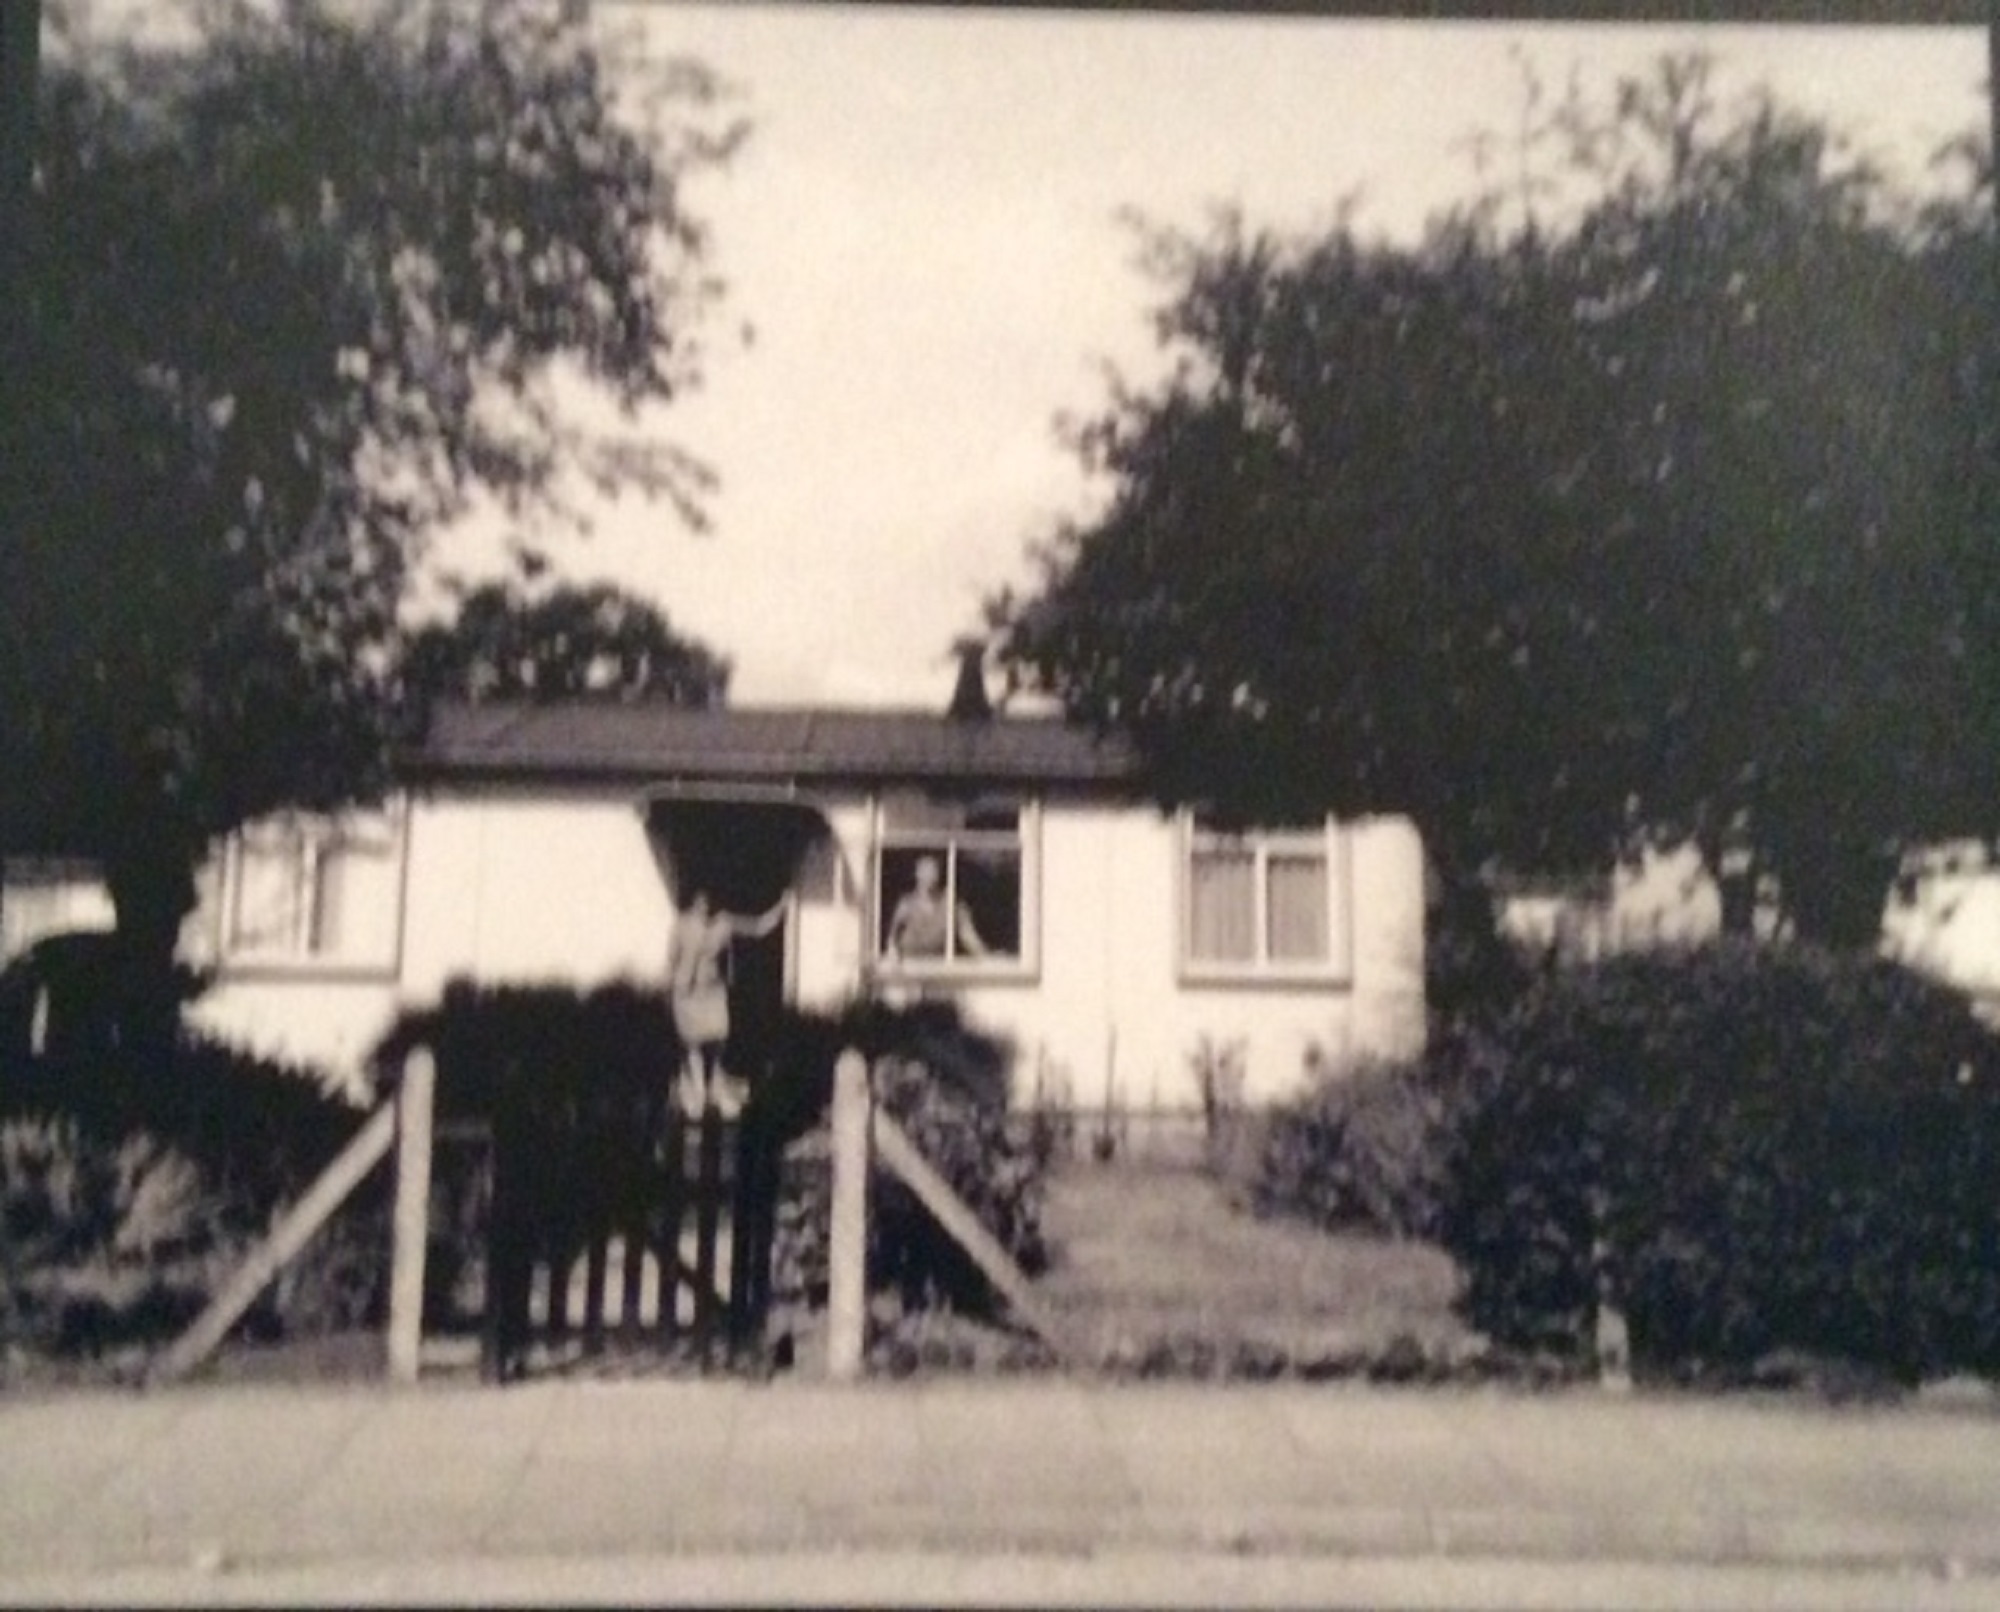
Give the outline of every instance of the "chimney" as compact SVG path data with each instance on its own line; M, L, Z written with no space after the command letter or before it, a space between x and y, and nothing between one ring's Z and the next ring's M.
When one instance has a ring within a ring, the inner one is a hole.
M947 718L958 721L987 721L995 714L986 689L983 667L986 646L982 639L966 637L956 640L952 647L959 663L956 685L947 709Z

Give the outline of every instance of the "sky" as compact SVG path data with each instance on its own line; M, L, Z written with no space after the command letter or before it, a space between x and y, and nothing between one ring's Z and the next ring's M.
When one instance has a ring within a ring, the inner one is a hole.
M1914 178L1944 139L1985 125L1985 44L1978 29L1598 26L768 5L620 5L606 12L647 30L657 49L695 55L734 83L752 136L728 169L699 179L688 198L714 232L714 266L730 284L716 335L750 326L749 342L718 341L700 392L663 412L660 427L717 471L708 532L690 533L666 504L625 497L593 509L591 534L548 543L561 575L627 586L734 661L734 702L943 706L954 680L949 646L995 587L1025 579L1027 545L1091 503L1092 490L1055 424L1106 401L1106 365L1137 381L1157 371L1148 315L1157 293L1138 270L1123 211L1197 228L1214 206L1239 206L1250 224L1297 230L1330 223L1341 198L1358 195L1362 228L1400 236L1477 186L1468 137L1511 128L1520 116L1524 61L1548 84L1606 85L1670 49L1702 45L1718 58L1725 89L1764 83ZM439 546L439 563L474 575L491 568L501 547L495 524L480 517Z

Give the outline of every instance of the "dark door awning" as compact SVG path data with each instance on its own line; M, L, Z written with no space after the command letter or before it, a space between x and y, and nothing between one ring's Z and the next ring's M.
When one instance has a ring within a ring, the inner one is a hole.
M832 832L818 805L757 787L668 786L646 792L640 804L649 833L663 842L672 872L676 903L696 888L706 890L716 907L741 913L761 912L783 897L790 887L809 847Z

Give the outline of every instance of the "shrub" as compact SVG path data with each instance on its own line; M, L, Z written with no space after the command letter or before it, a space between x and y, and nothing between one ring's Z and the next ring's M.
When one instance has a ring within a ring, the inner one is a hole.
M878 1102L1016 1260L1031 1273L1047 1263L1041 1220L1042 1187L1050 1150L1037 1145L1034 1127L1009 1124L1008 1104L1011 1052L1004 1042L969 1027L953 1003L921 1002L902 1009L866 1001L836 1015L788 1014L781 1037L802 1112L817 1120L830 1096L833 1064L843 1048L854 1047L870 1060ZM901 1182L879 1170L871 1183L869 1268L871 1284L894 1289L907 1311L944 1307L972 1315L989 1314L993 1301L985 1278ZM825 1289L825 1231L830 1181L820 1149L802 1145L788 1174L793 1199L781 1208L778 1262L814 1303Z
M187 1159L199 1172L216 1211L236 1229L262 1226L273 1206L301 1191L350 1137L357 1121L354 1109L333 1095L328 1080L317 1070L265 1058L199 1035L185 1034L169 1050L149 1057L102 1049L9 1059L0 1080L0 1116L67 1118L82 1136L111 1149L141 1134Z
M120 1047L116 1038L79 1032L39 1058L18 1045L8 1049L0 1075L0 1211L6 1233L0 1323L14 1340L59 1351L159 1341L199 1310L284 1206L298 1196L353 1133L358 1119L316 1072L261 1058L193 1034L143 1059ZM269 1297L257 1319L266 1326L289 1324L285 1297L310 1290L295 1280L285 1295Z
M612 1104L631 1109L664 1102L681 1054L663 992L615 983L585 993L563 986L480 986L454 979L435 1006L407 1011L387 1031L369 1060L379 1088L387 1089L414 1048L427 1046L437 1059L437 1108L441 1116L494 1119L506 1104L525 1104L540 1121L573 1118Z
M2000 1369L2000 1044L1957 995L1884 961L1829 956L1807 949L1726 945L1686 953L1627 956L1541 979L1495 1027L1504 1073L1471 1120L1442 1230L1465 1274L1468 1318L1506 1344L1583 1347L1600 1279L1628 1316L1635 1365L1744 1365L1780 1347L1850 1359L1910 1377L1953 1367Z
M1487 1041L1476 1029L1464 1026L1440 1031L1426 1057L1410 1062L1365 1064L1347 1071L1317 1067L1305 1091L1266 1114L1251 1197L1260 1212L1290 1213L1329 1229L1365 1227L1396 1235L1433 1239L1440 1234L1450 1186L1467 1126L1496 1076Z

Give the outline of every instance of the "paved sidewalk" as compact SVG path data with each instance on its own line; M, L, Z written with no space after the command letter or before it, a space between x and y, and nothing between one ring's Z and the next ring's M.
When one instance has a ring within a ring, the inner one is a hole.
M1006 1572L967 1585L964 1563L1043 1564L1032 1600L1148 1599L1397 1601L1394 1582L1418 1587L1413 1599L1471 1604L1582 1604L1527 1593L1481 1601L1477 1584L1533 1584L1533 1568L1593 1569L1697 1587L1632 1604L1776 1603L1754 1586L1807 1585L1790 1604L2000 1605L2000 1416L1990 1406L1837 1408L1790 1402L1299 1386L1113 1385L1028 1379L836 1388L799 1382L552 1382L509 1388L192 1388L141 1395L56 1395L0 1401L0 1599L501 1599L500 1582L538 1583L560 1599L889 1599L877 1577L931 1564L917 1599L1009 1600ZM729 1588L754 1559L762 1576Z

